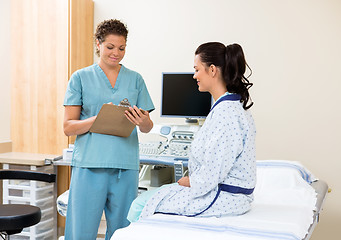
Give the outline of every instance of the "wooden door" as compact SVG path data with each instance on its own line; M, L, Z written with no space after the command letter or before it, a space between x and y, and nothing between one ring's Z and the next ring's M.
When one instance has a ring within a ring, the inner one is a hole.
M11 129L12 151L17 152L40 153L61 155L63 149L67 147L70 140L63 134L63 124L64 112L63 101L68 80L73 72L93 63L93 0L11 0L11 80L12 84L11 101ZM70 167L58 167L58 195L68 189L70 180ZM64 226L64 219L58 216L59 226Z

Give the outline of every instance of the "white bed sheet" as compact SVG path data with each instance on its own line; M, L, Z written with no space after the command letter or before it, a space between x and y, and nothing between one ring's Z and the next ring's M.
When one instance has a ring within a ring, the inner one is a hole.
M60 215L64 217L66 217L68 201L69 194L69 190L66 191L62 194L59 196L58 197L56 201L57 206L57 210Z
M298 240L303 239L308 232L309 227L313 222L313 218L316 201L316 193L309 183L317 179L305 168L300 163L291 161L267 160L267 161L257 161L257 184L254 192L255 200L252 205L252 209L246 214L239 216L228 216L220 218L211 218L189 217L157 214L134 223L127 227L116 231L111 240L123 240L135 239L144 240L163 239L167 240L182 239L194 239L198 240L217 239L249 240L254 239L275 239Z

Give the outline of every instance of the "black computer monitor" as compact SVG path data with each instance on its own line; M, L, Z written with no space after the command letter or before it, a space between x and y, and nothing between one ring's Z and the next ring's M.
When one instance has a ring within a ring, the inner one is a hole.
M190 119L206 118L210 110L212 102L212 96L207 92L199 92L196 80L192 78L194 73L186 72L162 72L162 87L161 110L161 117L174 117Z

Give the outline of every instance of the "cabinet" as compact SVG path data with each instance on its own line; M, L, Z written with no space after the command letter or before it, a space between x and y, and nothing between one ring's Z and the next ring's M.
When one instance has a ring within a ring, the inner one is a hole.
M12 179L14 180L2 180L3 188L3 204L26 204L37 206L41 209L41 219L39 223L29 228L24 228L22 232L11 236L10 239L34 240L41 239L46 239L50 240L57 239L57 224L56 199L56 183L50 183L37 181L23 180ZM15 169L36 171L48 173L56 173L54 165L45 165L45 158L51 159L57 156L52 155L38 154L16 153L13 152L9 153L0 153L0 161L3 165L3 169Z
M19 180L3 180L3 204L28 204L38 206L41 210L41 219L39 223L29 228L24 228L21 233L11 236L11 239L35 240L40 239L57 239L57 216L55 200L56 200L55 190L55 183L48 183L35 181ZM8 164L3 164L3 169L15 169L30 170L50 173L54 173L54 169L53 165L43 166L28 166Z
M68 79L74 71L93 63L93 0L11 0L11 80L12 84L11 99L11 136L13 152L22 152L61 155L63 149L68 146L69 140L63 133L63 124L64 112L63 101ZM62 193L68 188L70 171L69 167L58 167L58 194ZM64 226L64 218L59 218L59 225Z

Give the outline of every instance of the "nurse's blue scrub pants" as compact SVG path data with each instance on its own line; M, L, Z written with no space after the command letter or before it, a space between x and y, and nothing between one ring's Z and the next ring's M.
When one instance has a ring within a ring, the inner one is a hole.
M65 240L92 240L96 239L101 217L104 209L107 223L106 240L109 240L116 229L128 226L129 222L126 217L132 201L136 198L138 185L138 170L132 170L105 168L85 168L73 167L70 187L65 230Z

